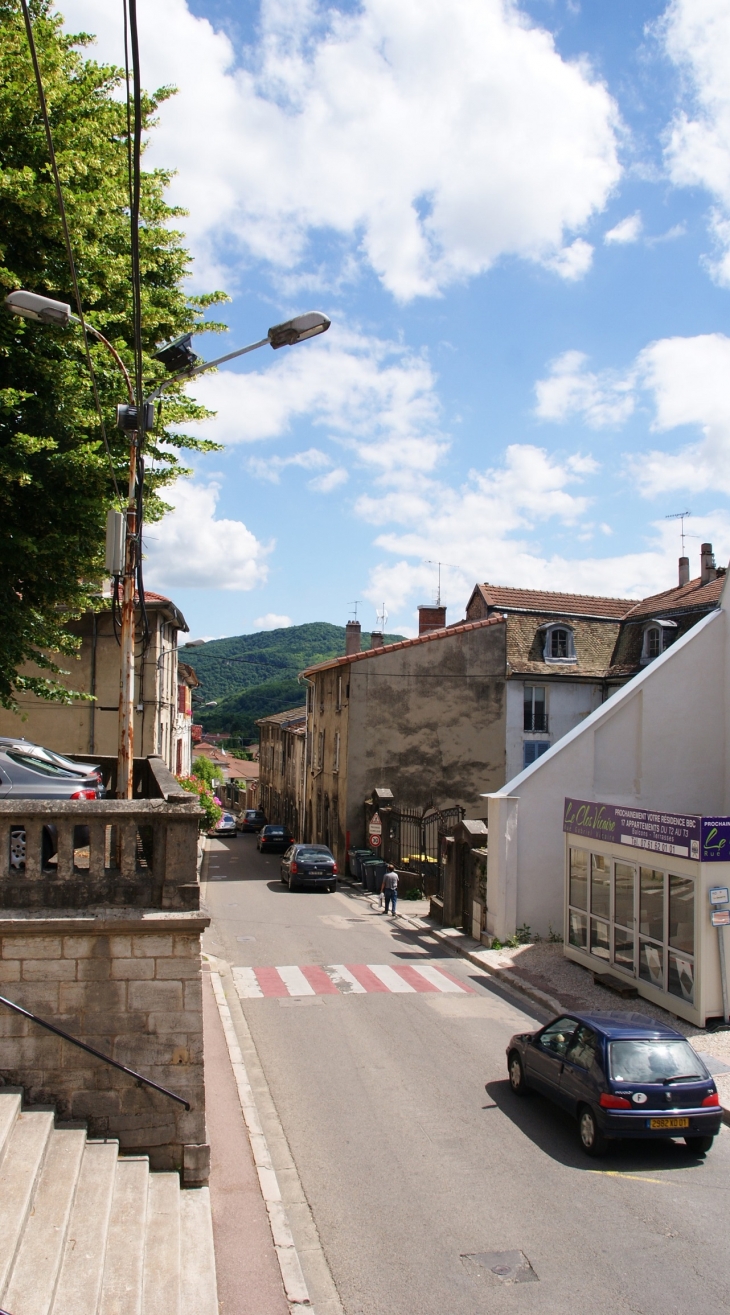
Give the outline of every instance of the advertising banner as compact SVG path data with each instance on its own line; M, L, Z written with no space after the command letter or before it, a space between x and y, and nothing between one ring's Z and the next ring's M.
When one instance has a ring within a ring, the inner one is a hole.
M583 801L565 798L563 830L579 836L695 860L699 860L703 820L697 815L681 815L643 810L631 807ZM726 851L730 846L730 819L707 819L727 823L728 829L720 837L727 840L722 849Z
M722 861L730 861L730 817L725 816L709 817L702 816L702 838L701 853L703 862Z

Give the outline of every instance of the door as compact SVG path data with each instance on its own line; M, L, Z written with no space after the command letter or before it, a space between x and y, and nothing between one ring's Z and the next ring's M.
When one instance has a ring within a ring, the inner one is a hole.
M527 1048L525 1054L526 1077L529 1084L559 1102L560 1098L560 1084L565 1056L574 1033L578 1025L577 1020L564 1015L547 1027Z
M560 1082L560 1103L571 1112L575 1113L579 1103L584 1102L595 1104L599 1096L600 1062L600 1044L596 1033L586 1025L579 1025L566 1050Z

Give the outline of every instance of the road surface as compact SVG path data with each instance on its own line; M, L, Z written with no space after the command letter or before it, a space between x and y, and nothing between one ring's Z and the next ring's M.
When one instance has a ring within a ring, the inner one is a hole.
M214 843L204 897L213 919L204 948L236 968L243 1008L345 1315L453 1315L574 1312L583 1315L693 1315L730 1311L730 1258L726 1244L730 1183L730 1130L724 1128L706 1162L693 1158L681 1143L620 1145L602 1160L590 1160L579 1148L575 1122L537 1095L518 1101L506 1082L505 1046L511 1034L547 1020L535 1006L504 993L464 960L446 955L438 943L379 913L356 890L290 892L279 880L279 855L259 856L252 834Z

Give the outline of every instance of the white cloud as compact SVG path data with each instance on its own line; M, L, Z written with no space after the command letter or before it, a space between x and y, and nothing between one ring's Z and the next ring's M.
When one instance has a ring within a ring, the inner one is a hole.
M344 266L357 251L398 299L434 294L451 282L479 274L505 254L542 262L569 280L580 276L590 264L590 245L577 235L604 206L620 177L617 149L618 116L614 102L584 61L562 60L549 33L534 24L513 0L365 0L357 8L328 8L314 0L263 0L258 46L240 51L206 19L193 16L184 0L158 0L140 11L145 85L177 84L181 94L162 108L149 159L178 171L171 194L191 212L186 227L206 276L219 238L284 271L296 271L314 234L327 230L341 239ZM119 11L101 0L63 0L68 26L99 33L99 56L123 62Z
M575 414L580 414L591 428L598 429L622 424L633 412L635 404L633 391L634 377L632 372L623 377L611 371L591 372L586 369L587 355L571 349L551 362L549 376L537 382L535 388L537 399L535 414L544 420L563 421Z
M577 351L566 352L551 364L549 376L536 384L536 414L544 420L563 421L577 414L593 429L622 424L635 411L643 393L649 393L653 409L652 432L665 433L691 426L701 434L675 451L655 450L634 453L625 461L638 490L647 497L670 491L698 492L715 489L730 494L730 392L726 383L730 375L730 338L718 333L662 339L646 346L623 374L612 371L591 372L586 368L587 356Z
M308 487L314 491L325 494L333 491L348 481L348 471L341 467L334 469L326 474L314 478L308 482Z
M730 83L728 79L730 60L730 10L726 0L672 0L666 12L663 29L667 52L687 77L687 107L677 113L668 134L666 158L671 179L677 186L704 187L716 201L709 226L719 249L718 258L710 265L714 276L723 286L730 286Z
M165 490L165 500L175 508L162 521L150 526L149 535L145 535L145 580L150 588L169 591L179 588L196 588L234 590L249 590L264 582L267 576L266 557L273 545L263 546L241 521L215 518L220 486L212 482L204 485L181 479L169 490Z
M310 449L284 457L273 455L263 458L250 458L247 464L248 470L259 479L276 484L280 482L281 471L289 467L297 467L310 470L326 467L331 464L330 459L326 454L315 448Z
M605 233L604 238L604 243L621 245L634 243L639 239L643 227L641 215L638 211L626 217Z
M399 345L333 326L326 337L268 360L260 371L236 372L229 370L195 380L195 396L218 415L198 428L200 433L227 444L248 443L287 435L296 422L304 419L321 429L358 460L380 472L406 467L418 471L431 471L448 445L439 430L440 407L433 372L425 355L419 355ZM311 467L329 464L330 459L316 448L289 458L255 459L254 474L272 480L288 463Z
M273 613L268 613L254 620L253 625L256 630L271 630L288 627L293 624L291 618L286 615L282 615Z

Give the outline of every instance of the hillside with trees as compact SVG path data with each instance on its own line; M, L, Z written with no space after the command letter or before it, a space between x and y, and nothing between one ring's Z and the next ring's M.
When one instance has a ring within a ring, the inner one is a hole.
M296 678L307 667L345 653L345 627L317 622L211 641L199 647L181 648L180 657L194 668L201 683L199 695L204 702L215 700L217 707L197 710L195 717L208 731L229 733L246 741L258 738L256 719L303 704L305 697L305 686ZM371 635L363 631L362 647L370 646ZM386 635L386 643L398 642L404 636Z

